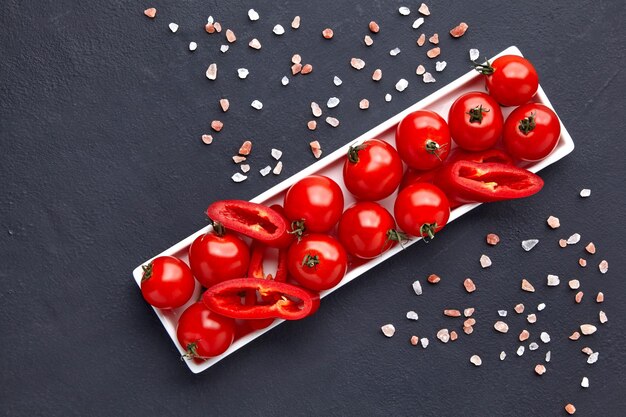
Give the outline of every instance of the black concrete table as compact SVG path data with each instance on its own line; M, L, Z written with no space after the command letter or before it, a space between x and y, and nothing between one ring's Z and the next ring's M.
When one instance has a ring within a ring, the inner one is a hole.
M411 30L418 2L305 2L208 2L57 1L52 4L5 0L0 15L0 359L0 415L28 415L426 415L430 416L561 415L566 402L575 403L579 415L612 416L624 415L625 227L624 4L614 1L567 3L556 7L545 2L431 2L432 14L420 30ZM130 273L136 265L205 225L204 208L218 198L250 198L313 163L307 142L319 139L326 154L468 71L467 50L475 46L486 57L515 44L535 63L542 84L575 141L575 152L542 172L545 190L530 199L482 206L451 225L431 245L417 244L325 299L317 315L302 322L283 325L200 375L190 374L155 315L143 301ZM442 56L449 65L434 84L424 84L414 75L417 64L434 65L414 43L420 32L439 33ZM460 330L460 323L442 316L441 309L475 306L478 322L474 334L444 346L433 337L442 326ZM307 131L310 101L324 102L332 95L343 101L332 113L342 122L336 130L322 122L316 132ZM245 138L254 140L251 176L245 183L235 184L229 178L237 169L230 159ZM209 13L239 37L226 54L218 52L224 36L208 36L202 28ZM551 334L552 342L517 358L517 334L527 327L535 341L541 329ZM279 85L295 52L314 65L314 73ZM610 319L596 334L574 343L566 338L582 322L596 323L600 307ZM257 171L271 161L270 148L282 148L285 166L281 176L261 177ZM421 299L412 294L410 283L435 271L444 279L437 287L426 286ZM534 326L512 312L519 301L532 311L540 301L547 305ZM226 124L209 147L199 141L215 117ZM511 332L503 336L492 330L499 309L507 309ZM372 18L382 26L371 49L361 43ZM565 282L572 278L580 279L585 296L578 306ZM588 240L599 248L584 270L577 265ZM561 250L556 240L578 231L583 237L579 245ZM446 32L462 20L471 26L465 37L454 41ZM408 344L411 333L431 338L426 351ZM210 62L219 62L219 80L210 83L203 74ZM532 370L550 349L553 357L541 378ZM464 277L473 276L479 291L467 296L461 287ZM483 244L486 232L499 233L503 242L493 249ZM537 293L522 293L518 285L523 276L536 283ZM582 346L601 352L598 363L587 365ZM547 272L561 276L561 287L547 289L544 283ZM353 55L366 60L366 71L357 72L347 65ZM540 238L540 244L529 253L521 251L521 239ZM394 323L398 331L392 340L381 336L380 325ZM561 228L553 232L544 223L549 214L561 218ZM477 261L482 253L489 253L495 265L483 271ZM231 100L231 110L223 115L216 101L223 96ZM411 82L405 93L397 93L393 86L402 77ZM383 80L376 84L368 78L375 67L383 68ZM152 4L160 10L154 22L141 13ZM602 276L596 267L601 258L610 261L610 271ZM252 6L262 15L259 21L249 22L246 11ZM303 17L300 30L293 32L289 25L295 14ZM320 36L323 28L333 27L336 36L329 42ZM401 4L411 6L412 14L405 18L396 11ZM257 52L246 45L255 36L264 46ZM480 369L468 363L474 353L484 358ZM361 97L372 102L367 113L357 109ZM246 81L236 77L239 66L251 70ZM271 33L277 22L287 30L281 38ZM265 103L261 113L249 107L254 98ZM600 306L594 302L596 291L603 291L607 300ZM407 310L419 312L419 322L405 320ZM592 188L591 198L580 199L580 188ZM583 375L592 381L589 390L579 387ZM181 25L176 35L167 29L170 21ZM187 50L190 40L200 45L193 54ZM396 46L403 51L394 58L387 52ZM331 82L335 74L344 80L339 88ZM504 362L497 359L501 349L509 354Z

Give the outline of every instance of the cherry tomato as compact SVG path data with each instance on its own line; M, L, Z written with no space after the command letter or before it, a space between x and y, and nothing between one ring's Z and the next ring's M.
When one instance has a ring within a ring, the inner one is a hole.
M144 272L141 281L141 289L144 299L151 305L158 308L167 309L180 307L186 303L192 296L195 286L195 281L191 270L188 265L176 257L168 256L160 256L151 261L149 264L142 266Z
M445 120L435 112L424 110L419 110L406 116L398 125L396 133L396 146L399 154L403 161L412 168L419 170L428 170L440 166L447 156L450 151L451 143L451 138L448 126Z
M294 231L300 235L304 230L315 233L327 232L335 226L343 211L344 200L341 188L330 178L318 175L313 175L303 179L292 185L285 195L284 204L284 209L287 216L294 224Z
M349 254L362 259L371 259L380 255L395 245L397 242L405 239L402 233L395 230L395 222L391 214L383 207L379 204L374 202L357 202L346 210L343 214L339 222L338 229L338 239Z
M221 226L217 222L214 227L214 231L200 236L194 240L189 250L189 258L191 269L193 274L204 287L209 287L222 281L237 278L246 277L250 258L250 253L247 244L239 237L229 232L225 232Z
M343 169L343 178L347 189L358 199L371 201L380 200L387 197L393 193L400 183L403 172L402 160L393 146L386 142L378 139L372 139L364 142L360 145L350 147Z
M449 218L450 212L450 206L447 198L441 189L432 184L426 183L415 183L405 188L399 193L394 205L394 215L399 227L405 232L411 235L430 239L445 226Z
M339 242L331 236L323 234L310 234L305 236L298 242L293 243L289 248L288 257L288 269L292 277L302 286L315 291L322 291L333 287L339 283L345 274L347 269L347 255L345 250Z
M484 93L478 92L470 92L459 97L452 105L449 112L448 122L452 138L457 145L464 150L473 151L481 151L493 147L501 136L504 120L500 107L496 101L490 96Z
M528 161L535 161L543 159L553 151L559 141L560 135L560 123L558 118L552 110L544 105L536 103L530 103L519 107L512 112L506 120L504 127L504 144L507 152L516 158Z
M504 106L518 106L528 102L534 96L537 91L539 83L537 72L532 64L526 59L522 57L514 55L506 55L495 59L492 63L480 64L476 64L476 69L486 76L485 82L486 88L490 95L499 103Z
M177 339L181 346L185 349L186 353L185 357L191 359L204 359L217 356L225 352L232 343L234 339L236 329L235 320L218 314L211 311L202 302L197 302L188 307L182 314L179 319L177 327Z

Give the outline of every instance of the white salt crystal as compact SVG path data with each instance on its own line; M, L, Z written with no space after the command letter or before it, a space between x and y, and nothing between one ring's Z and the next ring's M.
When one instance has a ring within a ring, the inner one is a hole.
M539 240L537 239L529 239L521 242L521 245L524 250L528 252L529 251L533 249L539 242Z
M238 72L238 77L241 79L245 79L249 75L249 71L245 68L240 68L236 71Z
M254 9L250 9L248 12L248 16L251 21L255 21L259 19L259 15Z
M234 182L238 183L243 181L247 179L247 176L244 175L238 172L231 177Z
M396 83L395 87L397 91L401 92L405 90L407 88L409 83L408 82L406 79L401 79Z
M547 285L550 286L557 286L560 284L560 280L558 276L550 274L547 277Z
M434 83L436 80L432 75L430 72L425 72L422 77L424 83Z
M335 108L340 103L340 99L336 97L332 97L328 99L327 103L327 107L330 108Z
M420 17L414 21L412 25L413 30L414 29L418 29L424 22L424 18L422 17Z
M581 235L577 233L572 234L567 240L567 244L570 245L575 244L579 242L581 238Z
M282 151L274 148L272 148L271 151L271 155L274 159L279 160L282 156Z

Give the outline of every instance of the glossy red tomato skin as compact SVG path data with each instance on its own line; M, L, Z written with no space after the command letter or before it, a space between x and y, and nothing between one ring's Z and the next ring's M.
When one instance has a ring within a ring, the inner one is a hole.
M419 110L406 116L398 125L396 132L396 147L401 158L409 167L419 170L428 170L440 166L450 152L451 144L451 137L449 128L445 120L435 112L424 110ZM427 150L426 146L431 141L439 144L439 150L435 154Z
M349 192L359 200L376 201L387 197L393 193L399 185L402 178L403 170L402 162L398 153L394 147L387 142L377 139L372 139L364 142L356 148L352 148L344 163L343 172L344 183ZM357 160L352 160L356 156Z
M227 350L234 340L236 329L235 319L225 317L211 311L201 302L197 302L188 307L182 314L179 319L177 327L177 338L179 343L187 352L190 358L195 351L195 356L200 359L218 356Z
M528 161L537 161L542 159L549 155L557 145L560 137L560 123L558 117L551 109L544 105L537 103L529 103L515 109L505 121L503 137L503 142L508 153L515 158ZM520 130L520 121L534 114L536 126L531 131L526 134Z
M357 202L346 210L343 214L339 222L338 229L338 239L347 252L358 258L365 259L372 259L379 256L398 242L394 240L390 240L388 233L394 231L396 226L395 222L391 214L383 207L379 204L374 202Z
M344 200L341 189L337 183L328 177L317 175L312 175L301 180L290 187L285 196L283 207L289 220L293 221L304 220L306 231L313 233L323 233L329 231L335 226L341 215L343 210Z
M152 306L163 309L170 309L180 307L190 300L195 287L195 281L191 270L188 265L178 258L170 256L160 256L151 261L144 269L144 273L141 284L141 289L144 299Z
M239 237L231 233L227 232L222 237L213 232L209 232L196 238L189 249L189 263L194 276L206 288L225 280L244 277L246 276L250 258L250 252L246 243Z
M297 283L306 288L316 291L320 291L332 288L339 283L345 274L347 269L347 253L341 244L334 238L328 235L322 234L310 234L305 236L298 242L294 242L290 247L288 253L288 269L291 276ZM303 265L303 260L308 256L318 258L319 262L316 266Z
M493 97L481 92L470 92L459 97L452 105L449 112L448 123L452 138L457 145L461 148L468 151L482 151L493 147L501 136L504 122L503 116L499 105ZM482 114L482 120L478 120L480 117L473 118L469 113L476 110L478 108L485 110L475 114Z
M537 91L539 83L539 79L536 71L533 65L526 59L522 57L513 55L505 55L494 60L491 64L493 68L493 74L486 76L485 85L488 92L497 102L504 106L518 106L528 102L534 96Z
M441 230L446 224L449 218L450 212L450 206L447 198L441 189L430 183L415 183L405 188L399 193L394 205L394 215L399 228L410 235L421 237L425 237L421 229L424 224L435 224L438 226L432 231L435 233Z

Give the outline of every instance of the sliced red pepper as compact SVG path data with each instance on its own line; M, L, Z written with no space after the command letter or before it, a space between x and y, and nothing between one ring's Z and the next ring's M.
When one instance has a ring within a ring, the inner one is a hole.
M207 307L217 313L228 317L242 319L258 319L281 318L287 320L298 320L313 314L319 307L319 294L291 284L256 278L240 278L221 282L207 289L201 299ZM270 300L269 302L258 302L253 305L242 304L242 294L257 291Z
M458 161L463 160L479 163L500 163L512 165L514 160L506 153L499 149L489 149L484 151L472 152L466 151L456 146L450 153L442 166L448 166ZM442 167L438 167L432 170L422 171L416 170L409 168L404 175L400 187L400 191L407 186L417 182L424 182L433 183L438 175Z
M435 180L435 184L443 190L452 204L456 206L467 203L482 202L492 202L527 197L536 193L542 189L544 182L540 177L524 169L510 165L499 163L479 163L468 161L459 161L450 165L444 166Z
M222 200L214 203L209 206L207 210L208 217L215 222L219 222L227 228L243 234L272 247L286 247L292 242L292 237L288 232L289 224L284 217L272 209L263 205L241 200Z

